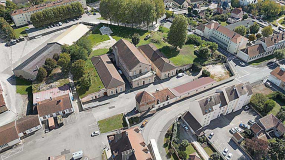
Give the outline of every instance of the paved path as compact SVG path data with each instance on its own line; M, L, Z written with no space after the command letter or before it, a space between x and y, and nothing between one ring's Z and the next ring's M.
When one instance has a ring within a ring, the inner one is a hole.
M108 37L111 39L100 43L91 49L94 50L108 48L112 47L117 41L110 36Z

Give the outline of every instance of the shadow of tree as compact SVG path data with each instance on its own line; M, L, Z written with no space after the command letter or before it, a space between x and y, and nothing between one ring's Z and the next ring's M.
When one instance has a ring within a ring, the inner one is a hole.
M180 51L175 48L171 46L165 46L160 49L160 51L168 58L176 57L179 53Z

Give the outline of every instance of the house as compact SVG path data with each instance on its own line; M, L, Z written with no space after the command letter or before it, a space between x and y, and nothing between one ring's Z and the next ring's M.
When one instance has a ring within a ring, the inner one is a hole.
M40 121L39 122L39 118L38 115L28 115L28 116L21 118L20 119L15 121L16 129L18 133L18 136L21 137L26 136L33 133L42 128L42 125Z
M223 26L216 22L212 21L213 22L208 23L205 27L203 36L209 39L218 43L220 47L224 48L225 49L229 52L233 54L237 53L240 50L244 48L246 48L246 44L248 43L248 39L233 31Z
M16 144L20 143L20 139L17 132L15 125L15 123L14 121L12 122L0 127L0 151L2 151L12 147Z
M137 93L135 97L136 101L136 108L139 112L143 112L148 110L154 108L155 104L155 97L151 94L145 91L143 91L138 93Z
M62 0L60 1L55 1L51 3L51 2L46 3L32 6L31 7L18 9L12 12L11 15L12 19L17 27L29 24L31 20L30 19L32 14L46 9L62 6L67 5L71 3L78 2L82 4L83 8L85 8L87 7L86 2L86 0Z
M235 132L233 135L232 139L237 143L241 143L244 139L244 138L239 132Z
M245 62L247 62L247 63L263 57L265 57L269 55L269 53L265 50L263 45L261 44L257 44L250 46L244 49L238 51L237 56L239 58Z
M179 99L182 99L193 95L208 89L212 87L213 87L216 82L216 81L209 77L203 77L198 79L181 85L170 89L173 94Z
M228 18L227 22L231 23L235 23L241 20L242 20L243 16L243 13L242 8L234 8L231 12L230 18Z
M117 160L149 160L153 159L148 148L138 127L134 127L136 128L131 128L127 130L122 131L118 131L117 133L110 135L107 136L107 137L112 155L112 159Z
M242 6L246 6L250 4L254 4L258 2L258 0L239 0L240 5Z
M283 123L277 118L274 115L270 114L266 116L259 119L259 121L266 132L274 132L274 135L277 137L282 137L280 136L284 135L285 131L285 127Z
M266 52L266 55L270 55L274 53L275 50L282 49L285 47L285 34L283 31L282 33L274 34L271 36L262 38L261 40L256 41L256 44L262 44Z
M189 155L189 159L187 160L201 160L201 159L197 153L198 152L195 152Z
M165 79L176 75L176 66L170 62L170 60L165 57L153 44L149 44L141 46L138 48L148 61L151 65L153 71L155 71L155 72L160 79Z
M54 98L48 99L37 103L37 109L39 117L40 120L42 121L47 119L51 117L55 117L58 115L62 115L62 116L70 114L75 111L74 110L71 100L71 98L69 94L68 94Z
M249 104L251 98L253 94L252 89L252 88L249 84L249 83L241 83L237 85L235 85L238 96L239 97L233 112L237 111L241 109L242 109L242 107L248 104Z
M29 80L35 80L37 75L38 69L44 65L46 59L48 58L52 58L54 54L60 54L62 50L60 45L56 43L51 43L53 44L48 44L22 63L13 70L15 76Z
M8 108L6 106L5 100L3 94L3 89L1 85L1 82L0 85L0 113L2 113L8 110Z
M263 129L256 123L254 123L254 124L250 126L250 128L252 131L255 137L259 137L262 136L263 132Z
M185 112L181 117L182 121L186 124L192 133L195 134L199 135L200 133L200 129L201 131L202 127L201 125L189 111Z
M36 106L38 102L44 101L45 100L54 99L54 98L68 94L72 97L72 94L71 94L69 85L65 85L60 87L54 88L52 88L47 90L34 93L33 94L33 105Z
M101 79L106 90L104 94L108 96L120 93L125 91L125 83L115 67L114 66L108 56L107 54L95 57L94 58L93 56L91 60L93 65L97 71L100 78Z
M280 67L276 67L273 71L272 70L268 79L268 80L273 83L284 91L285 91L285 67L283 66L278 66Z
M216 13L221 14L225 14L230 12L230 7L231 9L230 2L226 1L220 1L222 2L218 2L217 9L216 8Z
M199 24L201 25L198 25L195 29L194 33L202 37L204 36L205 25L203 24Z
M151 70L151 65L137 48L127 40L121 39L112 46L116 62L116 64L122 71L130 83L133 88L146 85L146 84L150 84L154 82L155 73Z
M153 93L149 93L146 91L139 92L136 96L136 108L139 112L143 112L154 108L164 107L162 106L168 105L176 101L176 96L167 88L162 90L157 90L157 91Z

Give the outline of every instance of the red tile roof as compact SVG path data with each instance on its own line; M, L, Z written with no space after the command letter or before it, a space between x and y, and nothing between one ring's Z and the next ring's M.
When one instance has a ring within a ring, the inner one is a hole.
M151 103L155 101L155 98L149 93L145 91L144 91L137 93L135 99L136 99L136 103L137 102L140 104Z
M215 83L216 81L209 77L203 77L201 78L200 78L191 82L189 82L185 84L178 86L169 90L173 91L171 92L173 93L177 96L183 95L183 94L197 89L208 85L211 84Z
M159 91L157 91L154 93L151 94L155 97L155 100L159 100L160 103L167 101L167 100L167 96L169 98L168 100L171 99L175 98L175 95L167 88Z
M246 55L247 53L249 57L253 57L255 56L263 53L266 52L263 46L261 45L263 44L255 44L257 45L250 46L242 50L242 52L246 53Z
M284 82L285 82L285 68L278 67L274 69L270 74L277 78L278 79Z
M233 9L231 13L236 14L236 15L241 13L242 12L242 8L237 8Z
M0 127L0 146L1 146L14 140L19 139L19 137L17 132L16 130L15 123L14 121L10 123Z

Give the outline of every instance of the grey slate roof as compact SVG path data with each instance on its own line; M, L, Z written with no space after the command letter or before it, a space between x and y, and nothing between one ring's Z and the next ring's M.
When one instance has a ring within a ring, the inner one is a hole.
M219 94L214 94L216 95L213 95L209 97L203 99L199 101L199 103L201 110L203 114L203 115L207 114L211 112L213 112L213 106L215 106L221 103L220 96Z
M200 129L202 128L201 124L197 121L189 111L188 111L182 115L182 117L193 130L195 133Z
M234 86L231 86L225 89L225 90L227 94L227 98L228 96L229 101L234 101L232 100L238 99L238 95L236 89L237 88L233 85Z
M165 57L164 56L153 44L149 44L138 47L140 48L138 49L143 52L153 63L161 72L165 72L170 71L176 68L169 60Z
M62 50L61 49L61 45L54 43L50 44L48 44L44 47L38 51L33 55L13 70L14 72L18 70L21 70L28 73L34 77L35 78L37 74L37 68L39 68L43 66L47 58L52 58L55 53L60 54ZM28 79L30 78L27 78L22 75L24 78ZM33 79L32 76L31 78Z
M92 57L92 59L91 60L99 75L106 89L110 89L119 87L120 86L125 85L125 83L114 66L111 61L107 55L103 55L96 57Z

